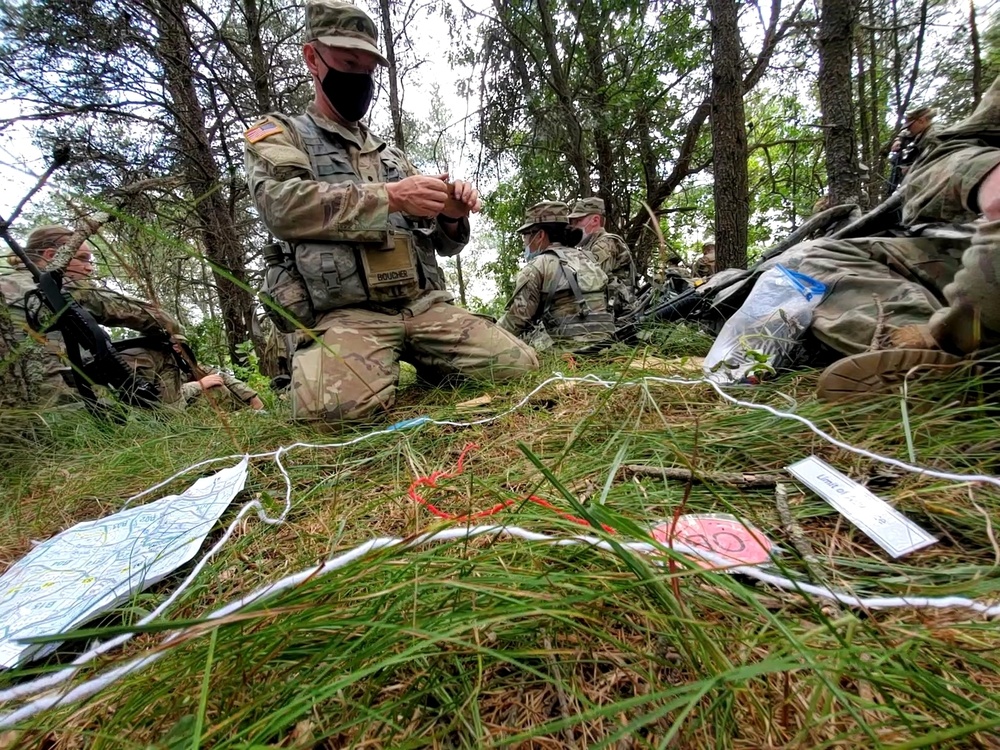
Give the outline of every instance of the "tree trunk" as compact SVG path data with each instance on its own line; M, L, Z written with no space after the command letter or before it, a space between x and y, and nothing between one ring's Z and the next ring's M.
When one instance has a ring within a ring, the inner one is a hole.
M394 141L397 148L405 150L405 135L403 123L403 114L400 100L397 61L396 63L394 38L392 33L390 0L380 0L379 5L385 56L388 62L386 73L388 77L390 110L393 124Z
M822 0L822 12L819 29L819 93L824 131L828 185L831 204L859 202L861 192L852 106L851 65L851 49L856 13L855 0Z
M857 70L856 81L857 85L858 123L858 138L861 150L861 159L869 168L867 185L862 186L867 195L867 202L869 206L881 201L881 194L878 186L881 182L878 172L874 170L878 145L878 123L869 123L866 89L866 74L863 35L859 33L856 38L856 54Z
M243 0L243 9L245 16L250 57L250 73L253 79L253 87L259 114L264 114L274 110L268 63L261 32L261 13L257 0Z
M982 64L980 42L980 37L978 31L975 6L974 0L969 0L969 11L970 33L972 85L973 103L973 110L979 105L982 95Z
M205 124L205 113L196 91L191 39L183 0L159 0L155 7L159 37L156 48L164 73L164 85L171 99L177 139L181 142L182 167L195 200L195 212L199 221L205 255L211 262L227 337L230 356L234 362L242 362L243 358L236 347L250 338L250 322L253 306L253 298L246 288L246 260L237 229L221 189L220 170L213 154Z
M575 16L577 32L582 38L582 43L586 54L587 94L578 100L579 104L587 108L592 126L595 162L598 184L598 194L605 202L607 230L617 233L621 233L621 224L627 210L615 191L616 173L613 137L606 125L610 108L608 98L608 78L606 68L607 56L604 49L605 29L609 21L608 15L611 11L596 3L590 11L594 17L586 15L590 4L572 2L568 5Z
M592 196L589 164L586 156L583 132L574 107L574 97L564 67L565 53L559 50L555 34L556 26L548 0L538 0L537 4L542 36L550 71L551 85L564 116L564 123L568 136L568 152L565 157L574 168L578 179L578 197L583 198Z
M713 145L716 258L716 269L734 268L746 268L747 254L749 209L746 129L743 95L742 59L737 0L710 0L713 59L712 78L711 121Z

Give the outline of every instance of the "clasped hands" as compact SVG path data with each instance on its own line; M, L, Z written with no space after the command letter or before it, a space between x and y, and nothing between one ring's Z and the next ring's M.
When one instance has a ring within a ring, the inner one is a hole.
M460 180L448 182L449 175L446 173L438 175L414 175L397 182L385 184L389 199L389 213L401 212L414 217L433 218L440 215L457 220L480 211L482 207L482 202L476 189L470 183Z

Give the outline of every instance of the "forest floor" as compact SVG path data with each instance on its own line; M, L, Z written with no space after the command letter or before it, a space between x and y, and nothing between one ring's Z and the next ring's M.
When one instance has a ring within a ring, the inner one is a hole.
M164 658L84 701L50 709L0 734L0 748L666 748L1000 748L1000 628L968 609L856 609L693 564L676 553L642 554L620 544L681 513L724 512L747 518L779 546L773 572L864 596L963 596L990 603L1000 600L1000 491L985 483L959 483L900 470L834 446L798 422L728 403L706 385L635 381L644 377L696 377L706 341L678 330L662 334L657 349L615 349L596 359L551 360L540 374L501 388L423 389L410 379L385 422L325 435L286 421L287 406L276 400L265 415L194 410L168 420L144 412L115 427L79 413L6 419L0 446L0 571L22 557L32 545L77 522L111 514L130 496L207 457L268 451L297 441L340 442L418 415L466 423L503 413L557 369L568 376L597 375L613 384L550 382L521 407L485 424L464 427L429 424L375 435L347 447L294 449L281 457L293 485L291 512L282 526L264 525L252 513L176 604L128 645L81 669L74 685L142 653L164 651ZM738 392L740 398L798 413L844 442L918 465L951 472L996 474L1000 431L997 413L956 380L918 383L907 392L840 407L815 401L815 371ZM503 523L557 536L590 534L611 544L561 547L502 534L377 551L228 617L205 622L208 611L377 536L406 536L449 527L408 495L415 478L455 468L468 445L463 472L418 492L442 511L459 515L516 502L480 523ZM873 489L939 541L895 561L821 499L793 482L784 468L811 454ZM252 461L246 490L222 519L213 541L249 498L278 509L286 484L273 460ZM91 626L86 638L116 634L163 601L190 565ZM775 489L724 485L720 472L786 474L793 533L779 515ZM56 668L89 642L78 635L51 658L0 674L0 689ZM692 469L704 482L637 476L625 469L631 464ZM178 491L231 460L179 478L151 497ZM163 645L164 630L189 626L185 636ZM522 501L533 493L553 507Z

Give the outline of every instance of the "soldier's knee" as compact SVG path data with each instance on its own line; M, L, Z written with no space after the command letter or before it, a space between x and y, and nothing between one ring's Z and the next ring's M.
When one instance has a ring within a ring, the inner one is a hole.
M361 396L342 398L340 393L328 391L318 392L308 386L293 381L291 396L292 416L293 420L323 423L330 425L341 423L365 421L392 407L395 400L395 394L368 394Z
M518 379L529 373L537 371L540 367L536 351L528 344L510 335L511 343L511 348L491 363L488 374L489 378L496 382Z

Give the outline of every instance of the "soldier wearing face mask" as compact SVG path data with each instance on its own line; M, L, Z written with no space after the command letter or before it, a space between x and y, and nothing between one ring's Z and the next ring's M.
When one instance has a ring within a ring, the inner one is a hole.
M253 201L267 228L280 241L266 253L270 268L285 269L265 291L284 310L271 318L284 330L298 328L298 342L292 358L292 405L294 418L328 421L363 419L394 404L400 358L412 363L426 380L437 381L452 375L496 381L519 376L538 367L534 352L513 336L482 318L452 305L436 256L455 256L470 238L469 214L481 210L477 190L465 181L448 182L448 175L420 175L401 151L385 144L361 122L372 102L376 66L388 64L378 49L376 25L368 15L352 4L327 0L311 0L306 4L304 57L316 95L306 112L295 117L270 113L244 134L247 177Z
M605 228L605 204L603 199L593 197L577 200L569 216L570 224L584 232L579 248L595 258L609 278L609 299L616 318L628 313L634 303L637 278L632 255L624 239L617 235L607 232Z
M608 309L608 277L591 255L575 247L582 237L581 230L569 226L567 204L556 201L544 201L528 209L525 222L519 229L528 261L517 277L514 292L499 323L501 327L524 340L540 351L553 348L567 351L590 345L610 343L615 330L613 318Z

